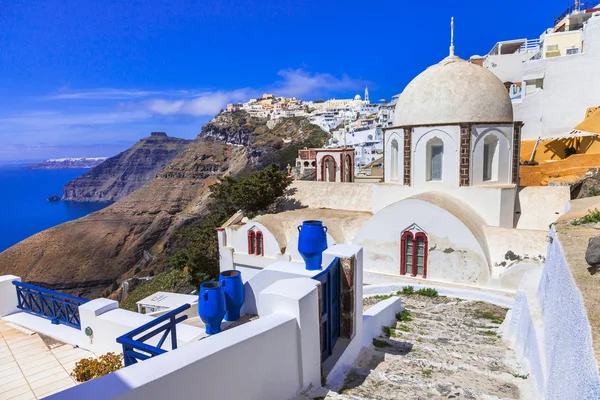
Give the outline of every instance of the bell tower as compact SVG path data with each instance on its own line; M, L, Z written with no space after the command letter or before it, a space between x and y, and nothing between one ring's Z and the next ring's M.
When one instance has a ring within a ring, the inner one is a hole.
M364 99L365 103L370 104L369 98L369 94L367 86L365 89Z

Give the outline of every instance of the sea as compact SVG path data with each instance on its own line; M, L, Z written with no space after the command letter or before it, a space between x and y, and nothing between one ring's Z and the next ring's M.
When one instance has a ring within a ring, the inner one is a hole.
M51 202L46 199L54 195L62 196L62 189L63 185L85 173L87 169L26 170L27 164L14 164L12 165L0 165L0 252L30 236L59 224L79 218L110 205L112 203L99 203L67 202L61 201Z

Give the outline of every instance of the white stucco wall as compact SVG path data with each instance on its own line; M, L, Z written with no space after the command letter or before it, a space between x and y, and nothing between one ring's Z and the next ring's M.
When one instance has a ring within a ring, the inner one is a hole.
M121 399L133 400L156 399L186 400L199 397L205 400L232 399L276 400L291 398L303 389L320 384L320 367L319 316L317 282L309 279L280 281L266 290L260 318L169 352L53 395L50 399L84 399L88 400Z
M371 211L371 205L373 184L369 183L336 183L305 181L294 181L290 188L292 194L288 197L295 199L295 201L288 201L286 205L292 209L296 209L300 206L312 208L325 208L354 211Z
M384 181L390 183L403 184L404 174L404 129L390 129L385 132L384 158L385 162L384 173ZM395 144L397 144L397 152L396 154Z
M471 163L471 174L470 179L472 185L508 185L512 183L512 151L513 125L507 125L493 126L487 125L476 125L471 130L471 146L472 150ZM484 161L484 146L486 139L493 137L498 140L496 152L497 152L493 167L492 180L487 181L483 181Z
M543 89L534 95L525 97L522 102L514 104L515 119L525 122L522 132L522 138L526 140L533 140L539 136L544 137L569 133L573 127L584 119L586 108L600 105L600 81L593 78L600 69L600 17L595 17L588 20L584 35L583 54L549 58L524 62L523 67L523 81L528 77L536 77L541 73L544 77Z
M433 190L447 194L463 202L477 212L489 226L498 226L513 227L514 205L514 199L516 194L516 190L515 186L497 187L439 187L434 188L435 185L423 185L419 187L413 187L390 184L377 184L373 186L372 208L374 213L398 201L426 192Z
M425 201L414 199L409 199L393 204L380 211L367 221L354 239L353 244L364 247L364 270L394 275L400 274L400 254L401 232L415 222L428 235L429 247L427 275L428 279L443 281L484 284L488 282L490 275L490 269L487 259L487 245L479 242L485 238L476 238L463 222L446 210Z
M118 308L118 302L103 298L98 298L84 304L79 307L81 326L79 346L98 354L103 354L107 352L122 353L122 345L115 342L118 337L154 320L155 317ZM177 328L177 340L178 346L182 346L204 335L204 329L188 325L179 324ZM159 334L146 342L150 344L157 344L161 336ZM93 337L86 337L85 332L85 327L90 327L93 332ZM167 350L171 348L170 335L162 347Z
M547 259L538 291L538 297L542 314L544 330L544 346L547 364L546 399L589 399L600 398L600 377L598 373L598 367L593 352L591 334L586 310L580 293L571 275L562 251L560 242L553 228L550 234L553 239L548 248Z
M593 351L590 328L586 310L580 293L571 275L562 250L560 242L552 228L550 235L552 239L548 246L546 261L541 277L529 276L524 279L517 294L514 310L507 316L507 338L527 363L540 399L553 400L562 400L595 399L600 398L600 377Z
M15 285L11 282L16 281L21 281L21 278L13 275L2 275L0 278L0 318L5 317L12 314L20 311L17 307L18 303L17 294Z
M440 190L437 188L448 186L459 187L459 159L460 137L460 127L456 125L448 125L450 126L430 127L417 127L413 129L413 134L411 143L412 149L411 176L412 174L411 185L417 187L425 184L430 190ZM427 144L434 139L440 139L443 143L443 157L442 161L443 169L441 181L428 181L427 173L428 169Z
M492 72L503 82L512 82L514 83L522 81L522 63L527 60L533 57L534 53L513 53L515 54L490 55L486 56L483 66Z
M516 228L521 229L540 230L547 231L550 224L556 221L559 217L565 213L566 207L570 199L570 190L569 186L530 186L519 188L517 203L515 212L519 212L516 216Z

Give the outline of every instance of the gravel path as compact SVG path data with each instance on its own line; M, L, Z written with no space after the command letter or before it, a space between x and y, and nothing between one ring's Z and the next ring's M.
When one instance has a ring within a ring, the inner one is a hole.
M362 350L339 393L330 392L314 399L452 399L528 399L528 379L519 367L514 354L503 342L498 335L498 328L506 313L505 309L488 303L441 297L434 298L417 295L402 296L404 308L410 313L373 341L373 345Z

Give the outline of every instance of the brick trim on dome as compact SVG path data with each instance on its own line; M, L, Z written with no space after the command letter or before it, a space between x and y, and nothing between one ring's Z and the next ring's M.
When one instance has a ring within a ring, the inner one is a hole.
M519 181L519 175L520 153L520 143L521 129L524 123L520 121L514 122L513 139L513 154L512 177L512 183L518 185Z
M411 186L411 163L412 141L412 129L404 127L404 177L403 181L404 185Z
M459 174L459 186L470 186L471 158L471 124L460 124L460 151Z

